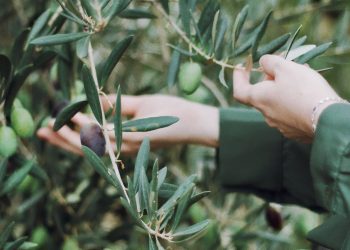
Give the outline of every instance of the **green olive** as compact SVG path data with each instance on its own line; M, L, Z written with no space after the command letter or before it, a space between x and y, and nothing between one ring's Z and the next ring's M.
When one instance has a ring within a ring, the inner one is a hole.
M199 86L195 92L189 95L185 95L184 97L189 100L195 102L204 103L208 103L208 101L210 101L211 96L209 90L206 88L202 86Z
M33 119L31 115L26 109L22 108L16 108L12 110L11 115L11 123L13 128L17 134L19 136L23 138L31 137L33 135L35 128Z
M17 148L17 140L16 135L12 128L11 127L3 126L4 127L0 127L0 155L1 155L5 157L9 157L13 155L16 152Z
M23 108L23 106L21 102L17 97L14 101L13 106L13 108Z
M206 219L207 219L207 215L205 209L200 205L196 203L189 208L189 213L194 222L197 223L202 221Z
M201 67L198 63L188 62L183 64L180 68L179 75L179 85L181 90L186 94L192 94L199 86L201 82L202 75L202 71Z
M78 250L80 249L78 243L76 239L72 238L66 238L63 245L62 250Z
M31 236L31 242L37 243L36 244L40 247L42 247L46 245L49 239L49 234L46 228L42 226L40 226L35 228Z

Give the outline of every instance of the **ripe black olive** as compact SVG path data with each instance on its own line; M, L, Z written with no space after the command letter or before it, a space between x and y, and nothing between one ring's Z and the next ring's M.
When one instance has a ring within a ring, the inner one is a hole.
M279 211L272 206L270 205L269 204L266 208L265 213L265 217L267 222L270 227L276 231L280 231L283 227L283 219L281 214L280 211Z
M92 123L83 126L80 131L80 134L81 144L89 148L97 154L97 155L101 157L105 154L106 148L106 142L101 128L98 124Z

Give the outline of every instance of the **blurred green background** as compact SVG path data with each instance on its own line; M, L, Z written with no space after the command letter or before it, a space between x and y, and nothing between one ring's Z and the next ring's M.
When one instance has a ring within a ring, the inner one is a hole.
M0 231L12 218L17 222L12 237L14 239L28 234L30 240L39 244L39 249L78 249L77 243L80 249L146 249L147 240L133 225L131 220L119 203L116 192L91 169L82 158L63 151L42 142L35 137L21 142L22 146L19 154L11 159L9 171L13 171L24 162L22 157L36 155L38 163L49 177L45 179L34 175L26 177L11 195L0 198ZM199 176L199 190L211 190L211 195L192 207L186 215L186 222L196 222L206 218L211 218L213 222L202 238L171 247L171 249L284 249L311 248L305 238L306 232L322 222L322 216L295 206L278 207L274 211L283 221L282 230L274 230L265 217L266 210L264 201L250 195L238 194L226 194L220 188L216 179L216 154L215 150L197 146L177 146L155 152L151 157L160 159L160 166L168 166L174 183L181 182L185 176L196 172ZM179 38L162 18L133 20L118 18L92 42L97 52L96 61L106 58L113 45L127 34L135 34L135 40L113 73L111 81L120 83L124 94L134 95L159 93L177 95L195 101L215 106L237 105L231 98L231 89L225 89L218 81L218 67L206 63L202 65L205 78L204 84L192 96L185 96L175 87L169 89L166 84L167 74L171 53L168 43L176 44ZM230 26L243 6L248 3L250 7L246 30L264 17L269 10L273 9L274 13L263 41L267 42L286 32L293 32L302 24L300 36L307 35L307 44L319 44L330 41L334 42L330 50L324 55L309 63L315 69L334 67L323 74L343 98L350 98L349 80L350 76L350 46L349 33L350 13L347 1L297 0L284 1L280 0L220 1L225 15L231 19ZM55 62L31 74L20 92L19 97L22 103L32 114L38 127L44 118L51 115L53 111L65 98L59 87L62 80L69 81L74 99L82 89L81 82L76 79L61 79L57 72L57 66ZM0 53L8 55L15 39L23 29L31 26L37 17L48 8L56 9L56 2L48 0L0 0ZM146 1L135 1L131 5L148 10L158 16L156 9ZM124 158L125 174L132 170L134 159ZM175 0L171 5L171 14L175 20L178 15L177 4ZM199 15L202 7L206 1L199 0L195 15ZM213 90L220 92L219 96L213 94ZM231 81L229 73L226 80ZM111 84L110 93L114 89Z

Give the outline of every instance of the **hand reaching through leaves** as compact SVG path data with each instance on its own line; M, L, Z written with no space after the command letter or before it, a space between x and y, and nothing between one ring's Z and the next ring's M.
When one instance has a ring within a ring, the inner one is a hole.
M137 119L159 116L175 116L179 118L178 122L168 127L148 132L123 132L122 154L127 155L135 154L138 150L141 143L144 137L149 137L153 148L158 148L170 146L176 144L199 144L214 147L218 147L219 127L219 112L217 108L191 102L175 97L163 95L146 95L142 96L122 96L122 115ZM53 121L49 123L49 127L41 128L38 132L38 137L52 144L77 154L82 154L79 132L81 127L88 123L95 122L92 118L79 112L78 114L73 117L72 122L77 125L77 131L73 130L66 125L57 132L53 132ZM110 104L115 101L115 95L108 96L109 102L106 98L102 98L104 107L107 110ZM113 145L115 140L112 123L108 128Z
M307 66L288 61L278 56L270 55L261 57L260 64L264 72L267 76L267 79L256 84L252 85L249 80L250 72L240 69L235 70L234 75L234 97L239 101L243 103L254 107L261 111L265 117L267 122L271 127L275 127L286 137L306 142L310 142L313 137L313 129L311 119L314 107L322 100L327 98L332 100L319 105L319 109L315 113L315 125L320 115L325 108L334 103L340 98L321 75Z

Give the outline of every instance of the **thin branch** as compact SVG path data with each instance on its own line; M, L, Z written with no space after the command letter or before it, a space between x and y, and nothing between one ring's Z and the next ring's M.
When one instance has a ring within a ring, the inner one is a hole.
M214 82L213 82L208 78L204 76L203 75L202 80L203 84L210 90L215 97L219 103L221 107L228 107L229 105L225 97L215 84Z
M100 102L100 107L102 114L102 120L103 134L105 138L106 142L106 147L114 170L118 180L119 181L122 188L123 195L130 204L130 200L126 191L126 187L125 187L121 178L121 177L117 163L116 164L117 160L113 150L107 128L107 124L105 116L102 102ZM90 68L92 76L93 77L96 89L99 91L99 87L97 75L96 68L93 57L93 50L91 44L91 42L89 42L88 51L88 56L90 64Z

